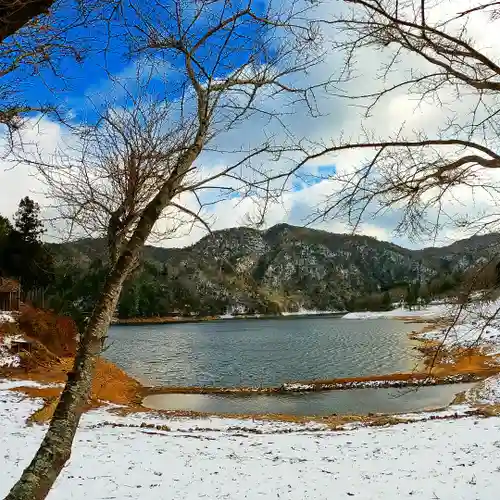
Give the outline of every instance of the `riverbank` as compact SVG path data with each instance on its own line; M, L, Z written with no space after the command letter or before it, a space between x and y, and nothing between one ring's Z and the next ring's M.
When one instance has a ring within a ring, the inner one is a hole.
M461 397L461 403L435 411L386 415L330 415L323 417L263 414L259 415L210 415L199 412L150 410L136 405L134 395L140 386L123 372L101 359L95 376L100 383L93 392L94 405L90 405L83 415L74 443L71 458L50 494L51 500L77 499L139 498L149 500L160 498L248 498L329 499L333 487L337 496L380 500L446 498L491 500L497 496L500 461L496 436L500 423L500 381L498 377L491 378ZM28 373L25 380L15 380L21 373L21 366L12 367L9 380L0 380L0 419L3 431L0 435L3 462L0 471L0 497L5 496L33 455L47 430L46 420L50 415L47 396L49 390L56 399L71 363L71 357L38 372L34 382L35 370ZM423 346L437 345L437 324L421 331ZM115 398L124 396L121 404L107 404L104 397ZM113 387L123 385L123 392Z

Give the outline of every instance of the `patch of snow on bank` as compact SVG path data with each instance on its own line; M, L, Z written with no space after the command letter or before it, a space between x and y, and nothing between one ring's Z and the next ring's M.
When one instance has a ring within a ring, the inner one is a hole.
M485 326L475 323L458 324L450 328L446 327L419 334L419 338L423 339L440 341L444 346L451 347L457 346L468 347L472 347L480 345L485 346L500 346L500 329L495 327Z
M280 424L282 429L293 428L293 432L273 432L274 423L245 422L248 427L228 426L225 419L183 419L171 420L147 414L119 417L101 409L85 414L75 439L71 459L48 496L48 500L102 500L111 498L151 500L166 499L258 499L319 500L335 498L355 498L361 500L392 500L401 499L428 500L433 498L461 500L497 500L500 477L500 442L498 438L500 418L467 418L413 423L384 428L365 428L342 432L301 430L292 424ZM0 472L0 498L4 497L31 459L43 437L46 426L25 427L25 419L40 406L40 402L3 390L0 394L0 446L2 461ZM147 420L169 425L170 431L136 427L115 427L103 423L112 419L123 425L136 425ZM271 432L262 434L250 430L262 426Z
M8 336L0 337L0 367L18 367L20 364L20 356L16 355L10 353L12 342L18 340L22 340L22 336L17 335L15 336Z
M417 310L408 310L403 308L399 308L388 311L375 311L353 312L347 314L343 316L343 319L350 319L354 320L391 318L400 317L431 318L438 318L442 316L447 316L449 313L449 306L445 304L436 304Z
M13 316L12 313L5 311L0 311L0 324L3 323L13 323L16 321Z
M450 310L450 320L453 323L451 327L445 327L419 334L419 339L430 340L435 340L440 342L446 347L483 347L491 356L498 352L500 355L500 317L497 312L500 306L500 301L494 301L490 302L484 301L485 302L472 303L460 311L454 310ZM457 318L453 316L453 311L459 317Z
M468 403L475 404L500 404L500 375L496 375L486 379L465 393L465 398Z

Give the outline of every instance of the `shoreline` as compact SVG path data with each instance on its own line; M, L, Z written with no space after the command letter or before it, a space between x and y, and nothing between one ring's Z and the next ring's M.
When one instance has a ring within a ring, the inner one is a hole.
M455 353L453 363L435 364L431 370L426 369L431 361L435 361L435 351L437 342L419 338L421 334L443 324L442 320L419 318L399 318L407 322L426 323L420 331L407 334L410 338L419 342L421 346L415 347L421 354L424 368L418 371L356 377L288 382L274 387L186 387L164 386L149 387L142 384L119 368L113 363L101 357L99 358L104 365L106 374L96 378L95 383L101 387L99 391L93 391L93 398L88 405L87 410L110 403L119 405L119 412L126 413L158 411L171 416L192 416L207 417L208 413L185 410L152 410L142 405L145 397L153 395L170 394L215 394L232 396L273 395L288 393L302 393L338 390L352 390L362 388L392 388L428 386L480 381L492 375L500 373L500 367L487 364L488 356L468 349ZM25 372L18 369L9 374L2 374L5 379L34 381L44 384L59 384L55 387L35 387L21 386L14 389L23 392L30 397L42 397L45 401L44 407L34 419L45 421L51 417L72 362L72 358L63 358L58 364L44 369ZM253 419L268 419L288 421L297 421L306 418L324 419L324 417L302 417L291 414L250 414L238 416ZM342 421L351 418L356 420L365 419L366 415L342 415ZM234 418L236 414L216 413L211 415ZM398 414L383 414L385 419ZM120 394L113 394L118 386ZM443 355L449 355L447 351L443 349Z
M334 312L324 311L326 312L308 313L304 313L268 314L251 315L219 316L183 317L154 317L144 318L138 317L122 319L114 319L111 324L114 326L125 326L144 325L198 323L222 321L253 320L281 320L293 318L294 319L301 319L323 317L341 317L345 315L345 312Z

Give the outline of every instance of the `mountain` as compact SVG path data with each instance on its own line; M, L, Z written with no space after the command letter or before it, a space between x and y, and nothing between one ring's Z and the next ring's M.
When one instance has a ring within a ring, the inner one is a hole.
M178 314L220 314L225 312L272 313L302 309L329 310L381 306L384 291L390 292L390 300L398 300L405 291L409 283L420 282L427 295L438 295L454 288L474 266L487 261L500 245L500 234L491 234L458 241L449 246L411 250L367 236L346 235L284 224L280 224L263 231L247 228L235 228L218 231L206 236L189 248L171 249L149 246L144 249L144 263L125 287L119 307L121 317ZM60 266L69 265L73 274L80 274L82 280L96 287L104 275L105 247L103 240L85 240L52 246ZM93 290L83 284L78 290L87 290L87 301L91 302ZM362 302L367 297L376 303Z

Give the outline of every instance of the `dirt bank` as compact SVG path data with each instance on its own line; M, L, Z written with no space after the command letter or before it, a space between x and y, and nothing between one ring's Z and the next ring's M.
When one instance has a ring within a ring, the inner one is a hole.
M94 406L103 401L119 404L130 405L140 405L141 384L132 378L114 364L100 357L97 362L93 383L91 399ZM28 372L21 370L10 370L10 377L23 380L32 380L49 384L55 383L62 384L66 383L67 373L71 370L73 363L73 358L63 358L49 367L40 367ZM58 387L46 388L26 388L22 389L25 393L35 397L51 397L58 396L62 389Z

